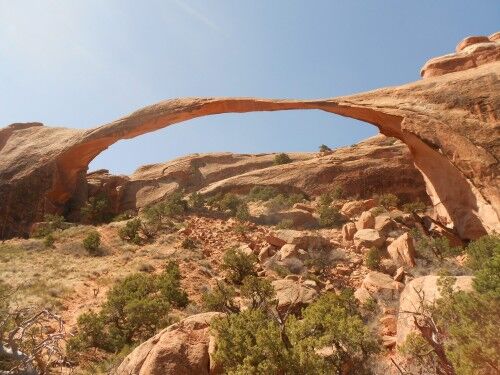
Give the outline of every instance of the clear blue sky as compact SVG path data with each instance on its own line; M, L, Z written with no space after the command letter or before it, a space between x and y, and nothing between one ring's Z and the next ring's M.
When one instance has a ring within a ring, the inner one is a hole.
M343 95L418 80L420 67L429 58L450 52L463 37L476 34L492 34L500 27L500 4L498 0L487 1L435 0L336 1L254 0L249 1L167 0L31 0L0 0L0 126L15 122L40 121L48 125L84 128L103 124L143 106L168 98L188 96L251 96L289 98L313 98ZM106 168L118 173L129 173L140 165L168 160L188 153L216 151L254 152L279 151L313 151L322 143L332 146L351 144L376 133L376 127L315 111L294 111L215 116L194 120L128 141L119 142L99 156L91 165L91 169Z

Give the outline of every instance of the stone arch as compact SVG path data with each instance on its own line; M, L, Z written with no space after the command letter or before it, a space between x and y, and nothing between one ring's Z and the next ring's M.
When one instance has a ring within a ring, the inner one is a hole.
M352 96L317 100L288 100L245 98L192 98L168 100L144 108L108 124L84 131L72 129L50 128L36 124L28 126L19 124L0 130L0 197L4 203L0 209L0 237L7 237L20 232L39 218L43 212L61 212L83 181L90 161L118 140L132 138L177 123L198 117L231 112L236 113L304 109L314 109L357 119L377 126L382 134L398 138L408 145L416 166L423 174L430 197L438 214L444 222L454 226L461 238L472 239L486 233L499 232L500 196L498 133L498 106L500 62L494 62L477 68L430 78L402 86L377 90ZM28 205L20 192L20 186L34 195ZM19 219L11 212L24 211Z

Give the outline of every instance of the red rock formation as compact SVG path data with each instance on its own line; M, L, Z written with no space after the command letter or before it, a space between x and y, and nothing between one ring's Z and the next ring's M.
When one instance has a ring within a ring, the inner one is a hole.
M65 210L78 195L78 187L84 184L88 163L105 149L120 139L127 139L183 121L202 116L221 113L302 109L318 109L364 121L377 126L383 134L398 138L408 145L416 166L423 173L429 195L441 220L454 225L461 238L475 238L487 232L500 231L499 134L499 79L500 65L497 54L488 48L476 48L471 54L475 63L462 65L463 70L451 69L451 73L440 75L424 73L426 79L402 86L382 89L351 96L319 100L280 100L245 98L195 98L167 100L144 108L109 124L85 131L81 130L31 126L27 128L16 125L0 131L0 234L2 238L25 233L29 224L46 212Z

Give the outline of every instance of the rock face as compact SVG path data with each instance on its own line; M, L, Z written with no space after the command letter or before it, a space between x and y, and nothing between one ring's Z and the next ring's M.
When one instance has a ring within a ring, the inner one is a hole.
M413 280L406 285L400 297L399 311L397 325L397 344L400 345L404 343L408 334L415 330L412 312L418 312L421 300L419 294L423 297L423 301L430 304L440 296L437 284L439 276L425 276ZM458 276L455 281L454 290L472 291L472 276Z
M223 314L211 312L191 316L179 322L168 327L150 339L141 344L128 355L116 370L115 375L157 375L170 374L189 375L193 374L208 375L210 371L209 343L210 343L209 327L210 321L215 317Z
M383 134L400 139L408 146L416 167L420 170L426 183L427 191L442 222L454 226L462 238L475 238L488 232L500 231L499 131L498 126L500 85L497 37L492 36L489 43L472 44L460 50L456 61L451 63L434 60L424 66L424 80L397 87L387 88L345 97L319 100L286 100L243 98L192 98L167 100L139 110L113 122L93 129L83 130L46 127L38 123L14 124L0 130L0 238L26 234L31 223L40 220L44 213L66 213L80 204L87 188L86 175L89 162L105 149L121 139L129 139L177 123L198 117L220 113L304 109L318 109L367 122L378 127ZM469 49L467 57L460 55Z
M388 253L397 266L401 266L411 268L416 265L415 260L415 248L413 240L409 234L405 233L392 242L387 248Z

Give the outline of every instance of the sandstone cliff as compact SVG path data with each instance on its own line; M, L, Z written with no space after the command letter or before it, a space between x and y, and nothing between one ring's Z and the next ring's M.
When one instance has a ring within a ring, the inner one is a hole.
M89 196L97 196L103 194L109 197L115 213L142 208L161 199L178 189L188 192L198 191L207 194L222 192L248 193L254 186L273 186L284 192L298 192L310 197L319 195L328 191L334 186L339 186L351 196L370 197L375 193L396 193L402 201L428 201L422 176L414 167L408 148L400 141L379 135L349 147L341 148L325 154L311 153L288 153L293 163L281 165L274 165L275 154L245 154L219 153L190 155L168 162L149 165L141 167L130 176L114 176L103 170L89 173L87 179Z
M452 62L440 65L430 74L430 65L424 66L423 80L397 87L386 88L350 96L318 100L283 100L244 98L193 98L168 100L146 107L113 122L93 129L82 130L47 127L37 123L11 125L0 130L0 238L24 234L31 223L40 219L46 212L66 212L77 203L73 198L81 196L79 189L86 189L85 179L89 162L105 149L120 139L127 139L183 121L202 116L220 113L301 109L318 109L368 122L378 127L383 134L398 138L408 146L416 167L423 173L428 193L441 220L455 227L462 238L475 238L487 232L500 231L499 134L499 99L500 87L498 76L500 70L498 33L488 38L469 39L457 54ZM477 40L488 46L474 48Z

